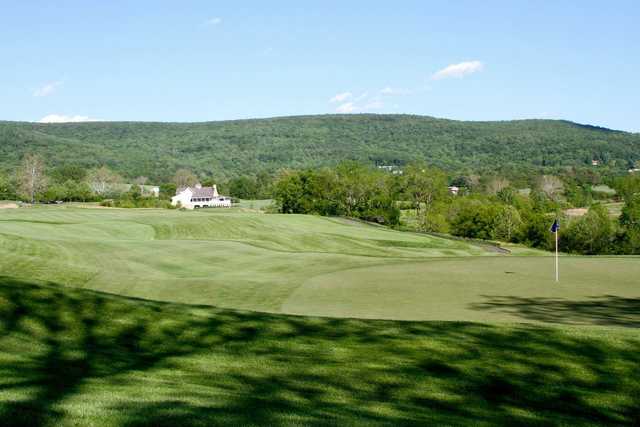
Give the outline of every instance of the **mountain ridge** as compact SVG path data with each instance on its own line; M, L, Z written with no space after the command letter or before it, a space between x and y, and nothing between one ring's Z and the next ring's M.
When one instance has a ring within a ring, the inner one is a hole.
M348 159L377 164L402 164L414 160L423 160L454 173L507 169L530 171L550 171L566 167L589 166L592 160L599 160L601 165L621 171L640 159L640 134L633 133L565 120L529 119L502 121L463 121L415 115L359 114L340 115L326 114L199 122L143 122L139 121L59 123L0 121L0 169L13 169L26 152L35 152L44 156L52 166L74 162L90 168L105 164L126 175L143 175L158 179L166 177L179 168L187 167L202 175L224 178L263 170L274 171L283 168L322 167Z

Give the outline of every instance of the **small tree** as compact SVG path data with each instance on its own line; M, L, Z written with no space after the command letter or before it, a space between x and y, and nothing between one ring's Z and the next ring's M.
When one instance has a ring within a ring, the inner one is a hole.
M613 239L613 229L611 220L608 215L606 208L599 204L595 204L589 210L587 214L573 221L569 226L565 233L561 235L563 248L568 251L591 255L608 253Z
M508 205L501 207L495 221L494 238L509 242L514 238L515 233L519 230L522 225L522 220L518 211L515 207Z
M33 154L27 154L24 158L18 174L18 178L20 195L28 200L33 204L38 194L46 190L47 181L44 172L45 166L44 162L40 156Z

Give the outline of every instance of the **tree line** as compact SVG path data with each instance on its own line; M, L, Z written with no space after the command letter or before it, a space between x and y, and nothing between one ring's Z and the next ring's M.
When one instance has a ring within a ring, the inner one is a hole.
M468 238L518 243L547 250L554 246L550 227L554 219L559 218L562 224L561 247L564 252L587 254L640 254L640 176L632 175L616 178L609 183L617 189L624 204L619 218L612 218L601 201L603 194L593 190L591 183L595 177L570 174L563 176L541 175L536 178L534 187L528 192L519 191L505 178L497 176L466 176L450 177L444 171L420 162L408 164L401 174L392 174L354 162L345 162L333 168L282 171L276 178L273 188L273 194L280 212L352 217L375 222L398 228L445 234ZM566 214L565 209L577 207L589 206L586 215L575 217Z
M165 182L159 183L160 193L158 198L148 192L149 178L142 176L127 179L105 165L88 170L81 166L72 164L48 168L44 159L36 154L27 154L13 174L0 174L0 199L20 199L27 202L78 201L101 201L105 206L128 207L170 207L170 199L179 188L192 186L199 182L205 185L217 184L220 192L236 199L261 199L274 198L277 212L352 217L401 229L448 234L460 237L518 243L542 249L552 249L552 237L548 229L555 218L561 219L561 249L567 252L587 254L640 254L640 175L633 174L605 177L592 170L569 168L559 175L534 175L530 177L530 187L525 191L508 178L494 173L481 175L473 174L453 175L423 162L412 162L391 172L361 162L345 161L334 167L298 169L283 169L276 173L262 171L254 175L244 175L217 182L210 178L204 178L187 169L179 169ZM613 218L602 202L611 199L612 194L596 190L604 183L615 189L617 200L622 204L620 216ZM574 217L566 213L567 208L587 207L586 215ZM457 187L457 194L452 194L450 187Z
M264 172L251 176L242 176L218 182L208 177L199 177L188 169L179 169L164 182L157 183L160 190L158 198L150 192L149 187L153 182L147 177L139 176L127 178L105 165L87 170L79 164L68 164L50 168L44 158L36 154L28 153L22 160L20 166L10 173L0 173L0 200L19 200L30 203L73 202L102 202L105 206L128 207L169 207L169 199L176 194L177 189L201 183L206 186L217 184L220 192L233 195L237 199L265 199L271 197L271 188L273 184L273 175Z

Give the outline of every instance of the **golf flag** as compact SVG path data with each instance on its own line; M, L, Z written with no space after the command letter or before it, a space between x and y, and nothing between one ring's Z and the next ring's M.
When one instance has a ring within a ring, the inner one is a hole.
M559 230L560 226L557 217L551 227L550 231L555 234L555 281L558 282L559 280L558 257L558 238Z

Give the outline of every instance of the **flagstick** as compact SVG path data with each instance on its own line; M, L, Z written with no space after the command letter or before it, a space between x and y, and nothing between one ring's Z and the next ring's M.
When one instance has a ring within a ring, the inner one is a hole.
M555 281L557 282L559 281L558 262L558 238L559 230L556 230L555 235Z

